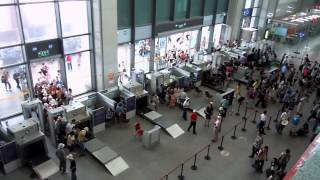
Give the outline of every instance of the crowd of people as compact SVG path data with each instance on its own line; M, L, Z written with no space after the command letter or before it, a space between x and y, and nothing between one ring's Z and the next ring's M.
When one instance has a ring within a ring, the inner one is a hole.
M233 73L237 71L239 66L246 66L245 78L248 82L245 93L241 87L241 83L237 83L235 87L235 97L240 104L245 98L248 104L251 102L255 108L263 108L262 113L258 116L257 131L257 136L253 144L251 153L249 157L254 159L252 166L256 171L262 173L264 168L264 162L268 160L269 146L263 142L263 135L266 135L265 130L266 124L270 117L266 108L270 105L280 104L279 117L275 125L275 130L279 135L283 134L285 128L290 124L289 136L305 136L311 132L313 139L320 131L320 74L319 76L320 65L316 62L312 63L307 54L304 58L300 66L297 67L288 55L284 54L280 62L279 68L270 71L271 60L276 59L278 55L268 46L263 52L259 49L253 49L250 54L245 54L241 57L220 65L218 72L224 75L222 79L224 84L233 79ZM180 106L182 110L182 119L186 121L190 120L190 124L187 130L193 130L193 134L197 134L196 127L199 120L199 113L191 109L192 112L189 117L187 111L190 110L190 98L185 91L175 86L166 87L162 85L157 89L157 93L152 96L151 103L157 111L159 104L167 104L169 107ZM212 101L204 108L204 126L208 127L212 125L213 133L212 143L218 141L222 123L226 116L230 102L226 99L222 99L217 109L218 115L213 117L214 108ZM290 148L285 150L279 156L272 159L270 166L265 171L267 175L268 179L282 179L286 173L286 166L290 160L291 154ZM305 111L304 107L309 97L313 96L314 89L317 92L313 102L313 107L308 118L304 113ZM303 116L308 120L302 123ZM311 130L308 129L311 125Z

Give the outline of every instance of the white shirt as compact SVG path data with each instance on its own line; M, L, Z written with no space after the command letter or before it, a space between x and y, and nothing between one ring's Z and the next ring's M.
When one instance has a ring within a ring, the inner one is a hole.
M266 121L267 118L265 114L263 112L260 117L261 122L262 121Z
M185 108L189 107L190 103L189 100L185 100L183 104L184 109Z
M281 120L287 120L288 118L288 116L286 112L283 112L280 117Z

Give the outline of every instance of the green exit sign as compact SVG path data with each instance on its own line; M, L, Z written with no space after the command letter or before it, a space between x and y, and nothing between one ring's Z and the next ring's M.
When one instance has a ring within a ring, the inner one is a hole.
M39 59L40 58L44 57L48 57L50 54L49 50L42 50L44 51L39 51L38 54Z

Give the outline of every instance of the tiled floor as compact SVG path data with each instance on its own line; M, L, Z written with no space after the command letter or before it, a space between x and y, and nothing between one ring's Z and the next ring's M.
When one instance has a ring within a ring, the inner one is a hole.
M91 179L98 180L112 179L117 180L158 180L174 168L186 160L209 143L212 136L212 128L203 127L203 119L197 125L197 136L187 132L176 139L172 139L169 135L162 131L160 145L149 151L143 147L142 143L134 138L134 121L125 126L115 125L96 135L101 140L122 156L127 163L129 164L130 168L118 176L114 177L107 172L104 167L97 162L89 155L77 159L78 171L77 170L78 179L83 180L87 180ZM248 158L255 135L256 124L250 123L254 116L253 111L249 110L248 113L247 132L240 131L243 124L241 118L244 112L245 106L241 106L241 117L235 115L237 104L234 104L223 124L222 129L222 134L225 135L224 142L225 151L219 151L217 147L218 143L213 144L210 150L211 161L204 160L205 151L197 155L197 161L198 171L191 170L192 160L186 162L184 166L184 174L187 180L210 180L214 179L221 180L262 180L266 179L265 174L257 174L251 167L253 160ZM292 151L292 158L289 163L288 167L292 166L306 148L309 142L309 137L303 138L293 138L288 136L289 126L285 129L283 135L279 135L275 132L273 121L272 123L264 141L270 148L269 160L270 160L289 147ZM178 108L170 108L165 106L161 106L159 112L163 114L169 121L178 123L185 131L189 124L181 119L181 110ZM29 172L26 168L22 168L1 178L1 180L11 180L22 179L27 180ZM188 93L193 103L205 105L207 101L203 96L199 97L196 93L192 91ZM268 114L274 117L280 107L279 103L267 106ZM241 123L236 134L237 140L230 139L235 124ZM49 179L58 180L70 179L69 175L62 175L58 174ZM180 169L177 169L169 174L168 179L176 179ZM312 96L304 109L305 110L303 120L304 121L312 102ZM145 120L141 120L144 129L149 129L153 126ZM317 56L319 48L314 42L314 47L312 56ZM54 157L54 149L50 147L51 156ZM269 162L266 162L265 168L269 167ZM213 95L214 91L209 90ZM139 116L135 119L141 119ZM202 87L203 91L206 88Z

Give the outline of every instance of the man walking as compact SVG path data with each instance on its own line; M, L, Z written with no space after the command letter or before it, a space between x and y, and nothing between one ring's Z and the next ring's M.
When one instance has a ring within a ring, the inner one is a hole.
M198 117L197 112L196 114L196 110L193 110L193 111L190 117L191 121L190 119L190 124L188 128L188 133L190 130L192 126L193 128L193 134L197 135L196 134L196 124Z
M64 150L65 145L62 143L61 142L58 146L58 148L56 152L56 155L59 160L59 170L62 172L60 173L65 173L66 171L66 154Z
M218 139L218 137L221 125L222 117L219 115L218 115L216 120L213 124L213 137L212 142L216 142Z
M209 103L205 109L204 114L205 112L205 122L204 126L207 127L209 127L209 125L213 112L213 102L210 102L210 105Z
M187 97L184 101L182 105L183 106L183 110L182 117L186 122L187 120L187 111L190 105L190 99Z
M248 157L253 158L256 153L258 152L261 147L263 143L263 137L261 136L261 132L259 131L258 130L257 135L253 144L252 148L252 152L250 156Z
M278 159L279 167L278 165L279 169L280 170L282 171L280 172L284 172L289 161L291 157L291 153L290 149L286 149L286 151L281 153L279 158Z
M264 130L267 118L266 114L267 112L268 111L263 111L263 112L260 116L260 120L258 124L258 129L261 134L265 135L265 134Z
M263 169L264 161L268 161L268 146L264 146L264 147L260 149L257 153L257 154L255 162L252 166L256 169L257 172L262 173L263 173Z

